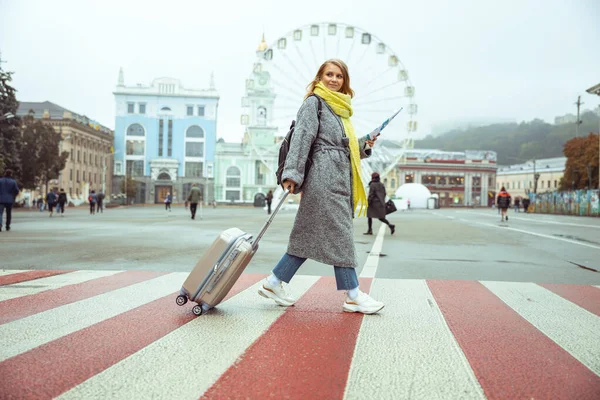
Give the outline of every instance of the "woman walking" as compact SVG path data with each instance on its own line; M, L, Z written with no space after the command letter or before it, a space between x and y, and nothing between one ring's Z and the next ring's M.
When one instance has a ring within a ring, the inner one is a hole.
M353 231L353 219L356 211L359 217L364 215L367 204L366 194L360 175L360 159L370 156L374 142L363 137L357 138L350 119L353 113L351 102L354 93L351 88L347 65L339 60L331 59L321 65L314 79L308 86L308 93L299 111L282 177L282 186L292 193L302 192L302 197L291 234L287 251L258 291L261 296L273 299L280 306L292 306L296 301L284 284L289 282L307 258L323 263L333 265L338 289L346 291L345 301L342 308L346 312L376 313L385 306L360 290L356 272L357 262ZM312 167L305 177L305 168L312 148ZM319 107L321 101L321 116L317 115Z
M380 181L380 177L379 173L375 172L372 175L372 179L369 184L368 207L367 213L368 221L368 230L364 235L372 235L372 222L373 218L377 218L382 222L388 225L393 236L395 229L395 225L391 224L386 218L386 212L385 199L386 193L385 186Z

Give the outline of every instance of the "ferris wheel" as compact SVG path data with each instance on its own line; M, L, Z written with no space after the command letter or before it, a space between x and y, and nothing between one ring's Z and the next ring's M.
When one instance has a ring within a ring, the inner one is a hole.
M374 35L357 27L341 23L324 22L302 26L289 32L270 45L259 48L251 77L246 82L246 89L253 89L261 85L269 85L274 95L272 114L267 117L269 126L277 127L277 135L284 136L303 101L307 86L313 79L320 65L326 60L332 58L339 58L347 64L349 69L351 86L355 93L352 103L354 111L352 121L358 136L366 134L379 125L395 111L402 107L402 111L384 132L386 139L402 142L404 148L412 148L413 141L411 133L417 131L415 89L410 80L408 71L394 52L386 43ZM247 125L250 111L243 111L242 124ZM242 98L242 107L248 106Z

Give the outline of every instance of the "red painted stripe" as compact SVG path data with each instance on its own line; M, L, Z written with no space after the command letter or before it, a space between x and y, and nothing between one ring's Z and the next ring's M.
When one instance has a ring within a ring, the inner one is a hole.
M150 344L195 318L189 306L179 307L175 304L177 292L53 341L0 363L0 393L7 398L32 399L43 399L56 397ZM227 299L263 279L265 275L243 274L225 299Z
M248 398L249 394L254 398L320 399L342 399L355 346L363 315L342 312L344 295L336 290L334 277L325 277L320 279L297 302L295 307L290 307L217 381L202 397L208 399L227 399ZM368 292L371 279L361 279L361 289Z
M590 370L518 314L479 282L469 281L428 281L429 286L452 332L467 358L488 399L539 399L544 398L571 399L595 399L600 391L600 379Z
M33 280L48 277L56 275L68 273L74 271L68 270L41 270L39 271L31 271L11 274L3 276L0 276L0 286L13 284Z
M592 286L561 284L538 284L541 286L577 305L598 316L600 316L600 289Z
M68 304L85 299L167 274L167 272L141 271L127 271L110 276L99 278L77 284L70 285L36 294L24 296L0 302L0 324L2 324Z

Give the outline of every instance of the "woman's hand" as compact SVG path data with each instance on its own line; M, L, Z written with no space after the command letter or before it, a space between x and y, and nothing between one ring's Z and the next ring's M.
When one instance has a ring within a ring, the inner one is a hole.
M371 148L375 147L374 146L374 144L377 139L377 137L376 137L372 140L366 140L366 144Z
M290 193L294 193L296 185L296 182L292 181L293 180L286 179L282 184L284 190L289 188Z

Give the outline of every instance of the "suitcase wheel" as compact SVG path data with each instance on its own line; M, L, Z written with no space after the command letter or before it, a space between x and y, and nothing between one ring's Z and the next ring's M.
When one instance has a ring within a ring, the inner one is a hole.
M182 295L178 295L176 299L176 304L180 306L182 306L186 304L188 300L187 301L187 297Z
M198 304L192 308L193 315L200 316L203 312L202 306Z

